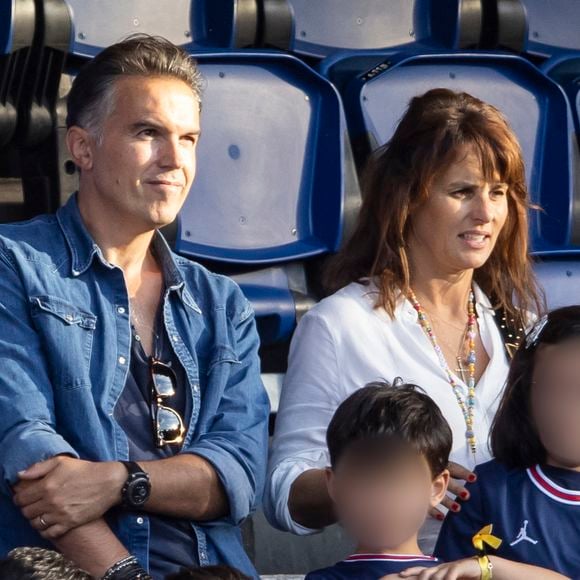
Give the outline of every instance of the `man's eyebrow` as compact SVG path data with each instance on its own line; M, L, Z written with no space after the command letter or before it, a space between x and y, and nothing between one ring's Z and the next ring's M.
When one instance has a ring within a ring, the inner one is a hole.
M153 120L144 119L140 121L133 123L129 126L132 131L138 131L144 129L153 128L158 130L162 132L166 131L166 127L164 125ZM202 132L200 129L194 129L183 133L189 135L198 135Z
M163 125L152 120L144 119L131 124L130 127L132 129L137 130L145 128L149 128L164 129Z

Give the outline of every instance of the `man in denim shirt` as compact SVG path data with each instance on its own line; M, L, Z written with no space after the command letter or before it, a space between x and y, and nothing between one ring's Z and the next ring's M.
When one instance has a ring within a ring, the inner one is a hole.
M83 68L75 80L68 101L67 144L80 173L80 189L55 216L42 216L25 223L0 226L0 557L19 545L52 545L95 577L118 578L158 577L183 565L230 564L255 577L255 572L243 549L239 526L260 501L265 473L269 405L260 377L257 336L252 308L235 283L171 252L158 229L174 220L194 180L200 124L200 77L194 62L180 49L162 39L138 35L108 48Z

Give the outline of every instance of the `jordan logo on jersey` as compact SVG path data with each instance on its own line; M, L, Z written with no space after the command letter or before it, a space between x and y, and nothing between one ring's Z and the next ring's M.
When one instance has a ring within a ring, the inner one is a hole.
M510 543L510 546L514 546L524 541L526 541L534 545L538 543L538 541L528 536L527 529L529 523L528 520L524 520L523 525L520 529L519 533L514 541Z

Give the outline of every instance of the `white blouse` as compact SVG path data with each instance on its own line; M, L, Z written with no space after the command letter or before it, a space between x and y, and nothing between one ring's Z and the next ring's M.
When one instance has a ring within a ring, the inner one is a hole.
M290 488L297 476L310 469L329 466L329 457L325 439L327 427L338 405L352 393L370 381L385 380L392 382L396 377L421 386L439 406L454 432L451 460L471 469L491 458L488 442L490 428L508 372L508 362L500 332L494 319L495 314L488 299L475 284L474 292L481 339L491 360L476 386L476 400L474 409L477 450L475 461L466 443L464 417L434 349L419 323L417 313L408 300L400 300L392 320L383 308L374 308L377 296L377 286L352 283L312 308L299 323L291 344L288 369L283 386L269 462L269 475L264 501L264 510L270 522L282 529L301 535L317 532L295 523L289 514L288 501ZM458 378L457 382L466 397L467 385Z

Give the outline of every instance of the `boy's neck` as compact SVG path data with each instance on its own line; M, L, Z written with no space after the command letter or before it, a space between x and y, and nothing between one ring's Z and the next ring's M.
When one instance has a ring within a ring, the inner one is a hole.
M375 545L371 546L366 546L363 544L358 544L356 549L355 554L360 554L401 555L423 555L418 545L417 534L415 536L397 546L379 546Z

